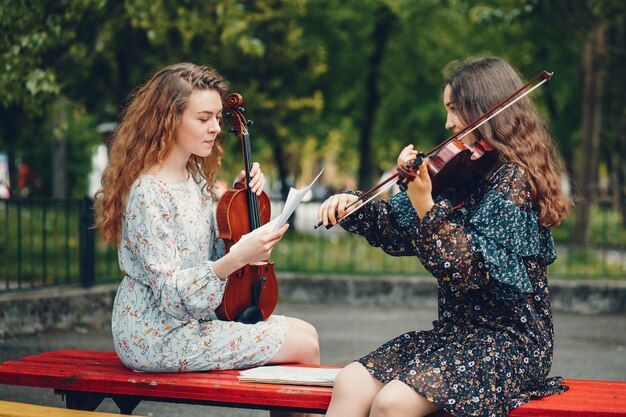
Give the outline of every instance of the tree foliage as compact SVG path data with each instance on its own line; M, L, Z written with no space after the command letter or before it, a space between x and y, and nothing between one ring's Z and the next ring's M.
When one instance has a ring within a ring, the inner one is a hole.
M324 183L342 189L352 177L367 185L392 166L400 148L411 142L425 150L450 135L444 129L442 69L451 61L477 55L498 55L510 61L528 79L544 69L555 72L550 84L535 93L536 103L550 125L570 174L578 173L587 157L579 151L589 136L582 125L589 99L584 96L584 50L590 34L599 26L605 27L606 52L592 66L605 80L600 99L602 122L598 152L594 157L594 181L608 179L624 196L626 169L611 149L625 149L623 129L626 112L623 99L626 5L616 1L518 0L237 0L94 0L22 1L0 0L0 86L2 90L0 124L0 148L36 160L43 173L51 165L46 152L53 144L60 97L74 110L62 113L82 129L64 131L76 160L87 159L90 146L98 140L92 135L72 139L99 123L115 120L130 93L160 67L182 60L215 66L231 81L232 90L244 94L247 116L254 120L252 152L283 191L300 181L308 181L320 167L325 167ZM223 175L229 177L241 168L240 144L227 138ZM67 166L72 178L88 168Z

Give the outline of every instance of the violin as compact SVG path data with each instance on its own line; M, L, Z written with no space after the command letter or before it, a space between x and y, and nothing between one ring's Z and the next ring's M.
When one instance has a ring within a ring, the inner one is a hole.
M407 191L408 183L416 178L419 167L426 158L430 159L428 166L428 172L432 182L432 196L445 195L447 191L462 189L488 173L499 159L486 139L480 139L469 145L461 140L466 136L552 78L553 73L543 70L519 89L478 118L456 134L445 140L427 153L419 152L416 158L403 166L397 167L396 173L366 192L360 195L358 199L346 206L346 210L351 210L337 221L340 222L376 197L396 182L401 191ZM314 228L315 230L324 224L320 221ZM325 228L330 229L334 225L328 224Z
M216 207L216 219L219 232L219 238L224 240L227 254L234 244L244 235L260 227L271 219L271 207L269 198L264 191L258 196L248 187L252 165L249 127L253 123L244 117L243 98L240 94L232 93L226 98L224 116L232 127L229 131L241 139L245 173L245 182L239 182L221 196ZM251 324L267 319L275 308L278 298L278 288L273 262L267 260L246 265L229 275L222 301L215 312L219 320L236 321Z
M416 158L403 167L398 167L398 184L401 191L406 191L409 182L416 178L418 168L423 162L426 157L430 158L428 169L432 184L432 194L436 196L444 194L448 191L455 189L463 189L477 178L484 176L497 162L497 155L487 141L483 140L476 141L470 145L457 138L453 140L444 142L443 146L430 151L426 154L419 152Z

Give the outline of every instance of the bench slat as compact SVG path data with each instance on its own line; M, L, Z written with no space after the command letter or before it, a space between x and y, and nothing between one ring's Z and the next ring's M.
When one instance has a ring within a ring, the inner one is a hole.
M510 412L508 417L535 416L566 417L609 416L626 416L626 383L622 382L577 380L565 379L564 384L569 386L569 390L561 394L534 400Z
M125 377L129 377L145 379L154 376L160 376L169 380L193 380L200 377L204 380L227 381L232 381L236 380L239 371L227 371L196 373L151 373L135 372L128 369L120 362L115 363L111 362L106 363L83 360L74 360L65 362L57 360L42 360L40 361L8 361L1 365L2 372L6 372L11 369L15 370L19 373L26 375L32 374L35 377L41 373L58 371L68 373L95 371L99 374L105 374L119 377L121 373Z
M94 364L94 366L113 366L117 367L120 365L122 365L119 359L100 359L88 358L66 357L35 356L28 356L18 360L19 362L24 363L63 363L67 364L74 363L87 363ZM6 362L12 362L11 360Z
M117 354L112 351L90 351L84 350L64 349L53 351L43 352L38 356L47 357L55 357L72 358L91 359L114 360L119 360Z
M61 350L28 357L0 364L0 383L47 388L52 388L59 392L76 391L98 393L111 397L117 395L131 395L143 399L176 402L197 402L209 405L222 405L245 408L306 410L323 412L327 409L333 390L327 387L303 386L238 382L238 371L223 371L180 373L144 373L131 371L122 364L114 352ZM626 417L626 382L604 381L564 380L570 389L564 393L532 401L512 411L508 417L538 416L555 417Z
M31 417L119 417L119 414L114 414L108 413L66 409L61 408L35 405L15 402L5 401L0 400L0 417L22 417L26 416Z

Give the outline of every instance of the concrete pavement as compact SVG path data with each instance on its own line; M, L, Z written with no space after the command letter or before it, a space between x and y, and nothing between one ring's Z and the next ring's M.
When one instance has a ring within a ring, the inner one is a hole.
M436 308L431 305L410 308L404 307L395 309L377 306L353 306L310 304L293 304L283 303L277 307L277 313L301 318L315 325L319 332L323 364L334 365L345 365L355 358L370 351L389 339L405 331L417 329L429 329L436 316ZM573 313L555 312L556 336L554 366L551 374L580 379L626 380L626 314L588 315ZM106 326L97 329L77 328L71 331L42 333L38 335L15 337L0 341L0 361L18 358L43 351L68 348L103 350L112 350L111 329ZM213 407L146 402L138 406L134 414L147 416L162 417L178 416L183 417L222 417L267 416L265 411L232 409ZM64 407L64 403L51 390L0 385L0 400L9 400L60 407ZM97 411L117 412L117 408L111 400L106 400Z

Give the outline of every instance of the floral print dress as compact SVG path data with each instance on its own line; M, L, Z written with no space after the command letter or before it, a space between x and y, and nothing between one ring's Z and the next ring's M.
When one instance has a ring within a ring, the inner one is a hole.
M133 183L126 203L121 240L118 246L119 264L125 276L117 291L112 314L112 331L116 352L124 364L134 370L150 372L178 372L244 368L264 364L276 354L284 342L288 328L285 316L272 316L267 320L252 325L217 320L214 311L221 302L227 280L218 279L212 269L212 263L224 254L223 242L218 239L211 199L191 176L186 182L179 184L167 184L152 176L143 175Z
M510 410L534 398L563 392L566 388L559 377L546 378L551 369L554 336L546 267L556 259L556 252L549 229L539 225L537 213L530 202L530 187L525 170L514 164L506 164L468 196L460 207L441 197L437 199L434 206L420 221L405 192L396 194L388 202L383 201L364 207L342 224L345 229L364 236L370 244L396 256L416 256L438 281L438 318L430 331L413 331L399 336L358 360L376 379L384 383L399 379L444 410L456 416L506 416Z

